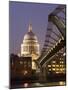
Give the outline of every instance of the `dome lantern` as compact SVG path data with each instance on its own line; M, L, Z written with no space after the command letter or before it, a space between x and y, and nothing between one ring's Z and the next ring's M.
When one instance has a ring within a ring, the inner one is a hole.
M32 30L32 24L29 24L28 32L31 32Z

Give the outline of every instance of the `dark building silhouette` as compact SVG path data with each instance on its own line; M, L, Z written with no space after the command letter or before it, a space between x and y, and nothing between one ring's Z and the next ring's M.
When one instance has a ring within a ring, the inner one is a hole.
M31 78L31 75L32 75L32 58L31 57L18 57L17 55L11 54L11 56L10 56L10 80L12 84L12 81L16 81L16 80L19 81L19 80L24 80L24 81ZM24 80L24 79L26 79Z

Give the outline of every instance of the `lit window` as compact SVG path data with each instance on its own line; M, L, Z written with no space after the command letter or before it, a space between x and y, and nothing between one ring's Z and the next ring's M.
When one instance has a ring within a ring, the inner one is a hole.
M60 81L59 84L60 85L65 85L65 82Z
M55 69L58 71L59 69L60 68Z
M62 65L64 63L62 60Z
M56 67L59 67L59 65L56 65Z
M28 87L28 83L24 83L24 87Z
M62 67L62 65L59 66Z
M51 69L48 70L51 71Z
M52 63L56 63L56 61L52 61Z
M24 74L25 75L28 73L25 69Z
M56 72L57 75L59 72Z
M64 65L60 65L60 67L64 67Z
M65 68L62 69L65 70Z
M22 60L21 62L20 60L20 64L23 64Z
M63 64L65 62L61 61L59 62Z
M54 67L55 67L55 65L51 65Z
M63 71L62 67L60 70L61 71Z
M55 71L55 68L51 69L54 71Z
M59 62L62 63L62 61Z
M51 67L51 65L48 65L48 67Z
M62 55L65 56L67 54L65 53Z

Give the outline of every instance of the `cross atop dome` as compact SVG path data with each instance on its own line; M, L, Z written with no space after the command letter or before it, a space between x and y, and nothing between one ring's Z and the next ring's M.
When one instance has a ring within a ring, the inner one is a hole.
M32 24L30 23L29 25L28 32L31 32L32 30Z

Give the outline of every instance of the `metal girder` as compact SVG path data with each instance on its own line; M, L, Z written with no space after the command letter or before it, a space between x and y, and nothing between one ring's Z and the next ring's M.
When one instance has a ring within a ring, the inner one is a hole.
M61 36L59 36L56 32L49 28L50 29L46 29L50 32L53 33L58 37L61 38Z
M56 47L52 49L51 52L50 52L41 59L40 64L41 66L46 62L50 59L49 58L53 56L61 49L66 45L66 41L65 40L61 40L60 43L57 44L57 46L54 46Z
M66 28L65 24L60 20L59 19L57 16L50 14L48 18L48 21L52 21L56 26L63 37L65 38L65 34Z
M57 40L53 37L49 35L46 35L46 37L48 37L55 41L55 42L59 41Z
M56 15L60 12L63 12L63 9L66 9L66 5L60 5L50 14Z
M51 58L52 57L60 50L63 48L64 48L64 47L66 44L66 39L65 41L66 37L66 34L65 36L66 32L66 25L65 24L67 23L63 23L59 18L57 15L59 13L64 11L65 8L66 10L66 5L59 5L59 7L58 7L50 14L49 14L48 18L48 22L52 22L58 29L64 39L57 43L57 45L52 49L45 55L45 53L43 57L39 59L39 63L42 67L43 64L48 62ZM48 35L45 36L48 37L52 39L57 42L57 40L55 40L52 36ZM58 36L54 31L53 33ZM52 31L51 28L50 30ZM66 14L66 11L65 12ZM49 28L48 27L48 29L49 29Z
M47 40L45 42L50 44L55 45L55 43Z

